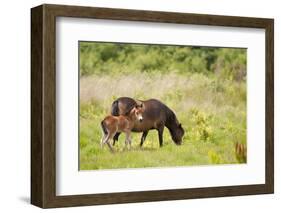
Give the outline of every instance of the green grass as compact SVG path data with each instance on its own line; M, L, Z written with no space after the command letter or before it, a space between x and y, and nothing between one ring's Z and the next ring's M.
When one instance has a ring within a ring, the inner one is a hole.
M235 150L235 143L241 143L246 144L246 85L245 81L238 82L226 79L222 80L211 74L207 76L203 74L194 73L192 74L188 73L184 74L176 73L151 74L147 73L133 73L129 74L109 74L103 75L99 74L82 77L80 81L80 170L127 168L162 167L184 166L193 165L224 164L241 163L236 159ZM110 107L113 100L121 96L129 96L138 99L142 99L157 98L166 104L175 112L185 131L182 145L178 146L174 144L166 127L164 133L164 146L159 149L158 136L155 130L150 131L142 149L139 146L141 134L137 133L132 133L132 148L129 150L125 148L124 137L123 133L114 148L116 153L111 153L106 145L101 150L100 141L102 135L100 123L103 118L110 113Z

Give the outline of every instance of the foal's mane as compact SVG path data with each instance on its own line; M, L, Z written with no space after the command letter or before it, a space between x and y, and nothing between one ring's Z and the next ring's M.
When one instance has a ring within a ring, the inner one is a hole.
M127 110L125 114L127 117L130 113L131 111L134 107L138 107L141 103L143 106L143 102L139 100L135 100L134 99L135 103L130 105Z

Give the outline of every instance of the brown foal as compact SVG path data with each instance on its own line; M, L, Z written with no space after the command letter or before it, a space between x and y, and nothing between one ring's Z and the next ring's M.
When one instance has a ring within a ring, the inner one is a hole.
M126 147L129 145L131 148L131 131L135 124L135 122L142 122L143 119L142 114L143 110L142 106L134 106L127 115L114 116L110 115L104 118L102 122L101 121L101 125L103 132L103 136L101 140L101 148L106 143L109 147L112 152L114 150L113 149L110 143L110 140L113 139L114 135L117 133L124 132L126 135L125 143Z

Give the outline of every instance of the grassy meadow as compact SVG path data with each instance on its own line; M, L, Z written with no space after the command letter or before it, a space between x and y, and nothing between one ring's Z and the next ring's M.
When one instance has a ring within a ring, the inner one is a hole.
M223 164L246 163L246 141L246 49L194 47L159 45L144 45L122 44L87 42L79 42L80 58L80 164L80 170L128 168L165 167L196 165ZM150 130L142 148L139 147L141 133L132 133L132 146L131 150L125 149L124 134L122 134L114 147L116 153L111 153L106 145L100 149L100 141L102 134L100 123L105 116L110 114L111 104L116 98L126 96L142 100L153 98L159 99L175 112L185 131L182 146L176 146L171 139L168 129L164 129L164 146L159 149L158 135L156 130ZM236 144L243 145L243 151L236 149Z

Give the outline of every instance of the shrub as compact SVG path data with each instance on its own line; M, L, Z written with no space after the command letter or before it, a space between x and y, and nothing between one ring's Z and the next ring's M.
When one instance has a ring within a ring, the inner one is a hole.
M194 108L192 109L191 110L192 118L191 120L194 126L191 131L192 137L194 139L197 141L212 141L213 137L213 129L211 125L210 124L212 117L213 116L208 115L205 113Z

